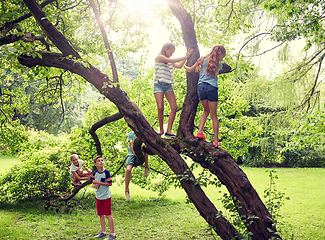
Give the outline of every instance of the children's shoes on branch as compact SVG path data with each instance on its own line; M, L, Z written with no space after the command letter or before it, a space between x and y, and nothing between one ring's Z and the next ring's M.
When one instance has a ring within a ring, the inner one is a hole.
M218 147L219 145L220 147L220 143L217 141L215 141L214 140L213 145Z
M172 134L170 134L166 132L165 135L165 137L172 138L176 137L175 136L175 134L170 133Z
M206 138L203 134L199 133L197 133L196 137L199 138L203 139L204 141Z

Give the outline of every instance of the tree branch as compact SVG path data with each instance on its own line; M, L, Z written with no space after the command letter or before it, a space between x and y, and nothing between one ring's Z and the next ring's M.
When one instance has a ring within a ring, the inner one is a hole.
M25 3L31 12L34 17L36 21L40 26L42 30L56 46L63 54L64 56L68 56L70 55L78 59L80 59L80 55L73 49L69 42L64 36L61 32L60 32L50 23L40 5L34 0L24 0Z

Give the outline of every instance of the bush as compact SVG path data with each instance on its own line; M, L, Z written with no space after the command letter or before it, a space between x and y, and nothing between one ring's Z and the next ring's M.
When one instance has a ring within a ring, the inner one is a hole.
M0 201L4 202L29 199L42 198L47 198L52 195L69 191L70 182L71 182L68 169L65 165L66 164L64 155L56 149L57 151L45 149L43 149L36 152L24 154L20 157L21 161L19 164L15 164L0 180Z
M325 167L325 150L323 149L315 149L311 146L299 149L287 150L283 152L282 151L282 155L286 161L283 162L291 167Z

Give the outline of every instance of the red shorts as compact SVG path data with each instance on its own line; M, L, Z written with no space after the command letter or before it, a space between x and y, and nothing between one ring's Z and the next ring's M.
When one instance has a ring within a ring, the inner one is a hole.
M111 198L103 200L100 200L96 198L96 205L97 211L97 215L101 216L102 215L111 215Z

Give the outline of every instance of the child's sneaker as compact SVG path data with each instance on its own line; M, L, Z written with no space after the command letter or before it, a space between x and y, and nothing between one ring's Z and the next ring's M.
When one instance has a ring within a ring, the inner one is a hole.
M130 201L130 195L129 191L125 191L125 197L126 201Z
M110 233L107 238L103 239L105 240L109 240L116 239L116 234L112 234Z
M100 232L99 234L94 237L96 238L102 238L106 237L106 233Z
M165 135L165 137L169 138L173 138L177 135L173 134L170 134L166 132Z

